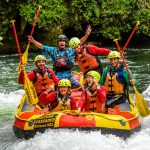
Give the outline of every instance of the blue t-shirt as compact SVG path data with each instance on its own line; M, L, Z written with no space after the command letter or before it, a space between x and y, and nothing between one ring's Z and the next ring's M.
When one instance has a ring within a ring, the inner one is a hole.
M56 64L57 58L57 57L62 56L64 56L66 54L67 57L66 60L68 62L74 63L75 61L75 53L73 49L71 48L67 48L63 50L59 50L59 48L57 47L55 47L43 45L42 50L42 54L46 56L51 58L52 60L53 65L55 62ZM66 70L64 71L58 71L57 70L56 75L59 79L66 78L70 78L71 76L71 70Z

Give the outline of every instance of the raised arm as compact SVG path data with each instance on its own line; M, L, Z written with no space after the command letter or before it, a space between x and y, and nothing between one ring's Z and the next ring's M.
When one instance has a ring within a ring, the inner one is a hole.
M85 35L80 39L81 45L86 41L90 34L92 29L90 25L88 25L86 31Z
M28 36L28 40L30 40L34 45L40 49L42 49L43 45L43 44L35 40L32 36Z

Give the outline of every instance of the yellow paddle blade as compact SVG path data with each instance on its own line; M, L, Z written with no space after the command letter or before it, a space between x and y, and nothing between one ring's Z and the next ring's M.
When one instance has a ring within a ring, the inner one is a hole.
M38 101L38 99L36 91L33 84L32 83L28 78L25 71L24 72L24 77L25 83L24 84L24 88L26 95L27 101L29 105L34 104L36 104Z
M135 86L133 86L135 92L135 96L136 104L138 110L141 117L145 117L149 115L150 113L150 111L148 105L142 96L137 90Z
M23 64L26 66L28 58L28 51L30 44L28 44L26 50L23 55L22 58Z
M25 67L26 67L26 66L28 59L28 53L29 45L28 43L26 50L23 55L22 58L22 62ZM21 62L18 66L18 70L19 74L21 71L20 67L21 69Z
M80 77L80 81L79 81L82 86L84 85L84 76L81 72Z

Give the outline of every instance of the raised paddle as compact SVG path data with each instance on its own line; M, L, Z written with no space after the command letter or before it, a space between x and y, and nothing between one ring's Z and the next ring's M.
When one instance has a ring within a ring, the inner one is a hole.
M124 53L124 51L129 43L133 35L140 24L140 22L138 20L137 22L131 33L129 37L122 50L122 53Z
M42 6L40 4L38 7L37 13L36 13L34 21L30 35L31 36L32 36L35 28L38 17L39 16L40 10ZM28 50L30 45L30 41L29 39L28 44L26 50L23 55L22 57L24 65L26 65L28 58Z
M24 88L26 95L27 101L29 105L36 104L38 101L38 99L36 91L32 83L28 78L26 73L24 69ZM11 21L14 33L14 35L18 51L20 61L21 65L23 65L23 61L21 55L20 46L18 40L18 39L16 31L15 24L14 25L15 20L13 20Z
M136 104L138 110L141 117L145 117L149 115L150 113L150 111L148 105L142 96L137 90L135 85L134 84L133 88L135 92L135 96ZM116 44L122 58L124 65L125 66L128 73L128 75L131 81L133 81L133 80L129 71L128 67L124 58L124 56L121 50L117 40L114 40L114 41Z

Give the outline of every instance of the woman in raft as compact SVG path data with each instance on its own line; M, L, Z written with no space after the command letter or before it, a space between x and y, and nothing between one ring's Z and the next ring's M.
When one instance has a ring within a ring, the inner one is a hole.
M45 92L39 97L39 101L42 106L44 107L48 106L50 112L51 111L55 111L72 110L82 110L83 106L85 102L85 100L82 100L82 95L81 98L79 105L77 105L75 97L71 95L71 90L70 92L71 86L71 84L69 80L67 79L61 79L58 84L58 92L54 92L50 93L47 97L47 93Z

